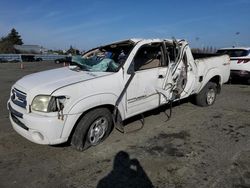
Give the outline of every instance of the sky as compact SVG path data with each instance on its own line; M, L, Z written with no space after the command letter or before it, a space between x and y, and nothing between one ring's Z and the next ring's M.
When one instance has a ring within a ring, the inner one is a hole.
M12 28L16 29L22 37L24 44L33 44L40 45L49 49L68 49L70 45L81 50L87 50L91 48L116 41L132 38L171 38L186 39L190 43L191 47L200 48L211 46L218 48L223 47L227 47L235 45L240 46L250 46L250 21L249 16L250 4L250 0L180 0L176 1L164 0L126 0L122 1L116 0L73 0L75 1L57 0L0 0L0 37L6 36Z

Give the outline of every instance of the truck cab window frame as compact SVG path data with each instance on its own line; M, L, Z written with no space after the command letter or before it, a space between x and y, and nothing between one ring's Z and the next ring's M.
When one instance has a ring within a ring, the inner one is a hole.
M138 50L136 53L136 54L132 61L128 70L128 73L131 73L132 69L135 72L161 67L167 66L165 59L164 51L163 47L163 43L161 43L157 42L159 43L154 43L142 45Z

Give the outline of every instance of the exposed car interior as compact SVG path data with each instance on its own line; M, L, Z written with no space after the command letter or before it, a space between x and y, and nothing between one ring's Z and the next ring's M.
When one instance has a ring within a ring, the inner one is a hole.
M81 57L74 57L72 58L72 62L79 65L87 71L98 72L115 72L119 70L120 68L125 62L130 52L133 48L135 43L129 40L127 41L123 41L121 42L108 45L99 47L94 49L87 52Z

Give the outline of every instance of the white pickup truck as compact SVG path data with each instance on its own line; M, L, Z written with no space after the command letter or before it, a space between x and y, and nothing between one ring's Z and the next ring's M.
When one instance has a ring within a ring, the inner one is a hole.
M76 149L81 150L98 144L105 139L116 125L121 128L120 122L128 118L171 102L195 95L196 103L201 106L208 106L213 104L216 98L216 94L220 92L221 85L228 81L230 72L230 60L228 55L224 55L212 57L206 57L194 59L188 44L185 40L138 39L131 39L99 47L86 52L82 57L78 57L72 58L72 65L65 67L36 73L26 76L19 80L13 85L8 103L9 115L12 126L17 132L29 140L36 143L53 145L69 141Z

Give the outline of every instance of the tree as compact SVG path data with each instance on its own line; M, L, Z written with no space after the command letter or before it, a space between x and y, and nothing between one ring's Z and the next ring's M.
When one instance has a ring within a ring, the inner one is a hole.
M15 51L14 46L10 41L6 40L1 40L0 43L0 53L14 53Z
M22 45L23 43L21 37L14 27L6 37L2 37L0 40L0 53L15 53L14 45Z
M6 38L8 38L6 39L10 41L14 44L12 45L22 45L23 43L21 37L17 31L13 28L9 34L8 34Z

